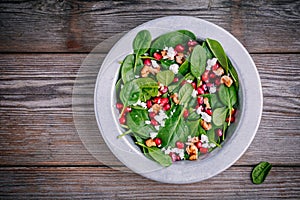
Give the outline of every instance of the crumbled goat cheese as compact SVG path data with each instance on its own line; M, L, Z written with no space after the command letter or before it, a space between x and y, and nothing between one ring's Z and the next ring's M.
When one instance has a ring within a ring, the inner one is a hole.
M202 134L201 137L201 141L203 149L204 148L214 148L216 145L214 143L210 143L207 136Z
M209 91L211 94L216 92L216 85L215 87L214 85L210 87L209 90Z
M201 117L204 121L209 122L211 122L211 116L206 113L207 112L202 112L201 110L202 106L201 106L196 110L197 114L201 115Z
M194 82L192 81L194 80L188 80L185 82L190 83Z
M158 133L159 132L150 132L150 136L152 140L153 139L156 138L156 137Z
M175 57L177 53L174 49L173 47L169 47L167 51L167 56L172 60L174 60L174 56Z
M208 70L212 69L210 68L215 65L217 61L217 58L211 58L213 59L208 59L207 61L207 65L206 69Z
M139 78L140 76L139 75L135 75L135 78Z
M155 125L155 129L158 131L160 127L158 124L156 127Z
M170 64L169 70L171 70L174 74L178 74L179 65L177 64L172 64L171 66Z
M181 159L184 159L184 149L175 148L171 148L169 145L167 149L163 148L160 150L162 151L166 154L170 154L171 152L174 153L178 154Z
M145 124L149 125L150 123L151 125L151 121L147 120L146 119Z
M147 108L147 106L145 102L141 102L140 99L134 104L132 105L137 106L138 105L144 108Z
M192 97L195 98L196 97L198 93L197 90L194 89L192 93Z
M165 125L165 119L169 118L168 117L164 111L162 110L160 110L158 116L157 114L154 118L163 128Z
M155 68L159 67L159 63L158 65L157 61L153 60L151 60L151 65L152 63L153 68Z

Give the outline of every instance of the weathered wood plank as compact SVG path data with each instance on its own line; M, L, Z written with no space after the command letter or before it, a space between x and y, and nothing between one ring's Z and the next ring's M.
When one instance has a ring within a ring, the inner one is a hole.
M239 1L241 0L231 1L227 0L221 1L184 1L180 0L166 1L107 1L17 1L9 2L5 1L0 3L0 36L1 40L0 51L9 52L89 52L99 43L112 36L117 33L129 30L147 21L160 17L174 15L187 15L202 18L214 23L226 29L239 39L246 47L251 52L299 52L300 48L299 41L299 33L300 20L299 1L269 1L265 0L257 2Z
M45 199L53 198L56 199L64 199L68 198L77 199L159 199L163 198L188 199L242 199L291 198L295 199L300 198L300 167L273 167L268 176L263 184L259 185L252 184L250 177L252 167L232 167L218 175L205 181L191 184L180 185L164 184L146 179L136 174L131 174L100 167L65 167L47 168L32 167L28 168L0 168L0 197L7 199L26 199L30 198Z
M73 121L71 96L59 95L34 95L19 96L13 95L3 95L0 99L0 118L1 124L0 151L1 149L0 162L3 165L41 165L45 164L50 165L62 165L99 164L99 162L90 155L83 145L76 131ZM300 140L299 128L300 124L300 116L299 112L300 98L272 97L264 97L264 107L262 119L259 129L255 138L249 149L244 155L236 164L241 165L256 164L258 159L264 159L278 165L300 165L300 148L299 144ZM83 115L77 125L83 129L86 133L93 134L98 133L98 128L96 124L93 109L93 101L92 97L86 97L86 103L82 105L74 105L83 111ZM110 159L110 152L106 149L107 151L100 152L99 156L103 156L108 163L116 164L114 158ZM99 141L99 145L103 144Z
M79 70L82 63L88 54L4 54L0 54L0 94L20 94L24 95L31 94L40 94L44 95L48 94L55 95L72 94L73 86L75 82L77 73ZM299 65L300 61L300 56L297 54L253 54L252 56L259 72L262 83L264 97L273 97L277 96L296 97L300 97L300 69ZM92 95L95 82L100 66L91 63L91 66L82 74L82 78L85 88L89 88ZM99 54L99 59L103 59L105 55Z

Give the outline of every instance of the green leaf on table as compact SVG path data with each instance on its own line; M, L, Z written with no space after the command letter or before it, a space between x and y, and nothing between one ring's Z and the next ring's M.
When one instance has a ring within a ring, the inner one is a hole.
M137 55L141 55L147 52L150 47L151 43L151 35L149 31L147 30L143 30L139 32L138 32L136 36L133 41L133 49L135 54Z
M205 70L207 58L205 49L199 45L196 45L193 50L191 54L190 63L190 67L191 73L194 77L198 78L202 75Z
M226 75L228 72L228 62L227 57L224 50L222 46L217 40L212 40L214 39L207 38L206 41L210 49L213 54L218 60L218 61L222 67L223 67L226 72Z
M164 85L167 86L171 83L172 83L174 79L174 75L175 76L173 72L169 70L164 70L166 71L160 71L160 72L156 74L156 77L158 81L159 82Z
M126 83L134 79L135 77L134 72L134 68L135 56L132 54L130 54L126 56L122 63L121 68L121 76L124 83Z
M255 184L259 184L263 183L265 179L269 173L272 167L272 166L269 162L263 161L264 162L260 162L257 166L255 166L251 174L252 180L253 183Z
M191 100L192 96L193 88L191 84L184 84L180 89L178 95L179 100L180 104L184 105L185 104L189 102Z

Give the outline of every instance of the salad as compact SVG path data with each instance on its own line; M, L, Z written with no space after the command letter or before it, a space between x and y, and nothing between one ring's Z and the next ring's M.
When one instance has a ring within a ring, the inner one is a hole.
M119 113L119 123L124 131L119 137L131 135L136 145L140 147L145 156L157 162L163 166L169 166L174 162L184 160L197 160L201 156L221 147L222 142L226 140L226 133L229 126L234 123L238 102L238 93L239 83L237 73L221 45L218 41L208 38L201 40L188 30L173 31L162 35L152 40L149 30L141 30L135 37L132 44L133 52L125 57L121 63L119 77L115 85L116 93L116 107Z

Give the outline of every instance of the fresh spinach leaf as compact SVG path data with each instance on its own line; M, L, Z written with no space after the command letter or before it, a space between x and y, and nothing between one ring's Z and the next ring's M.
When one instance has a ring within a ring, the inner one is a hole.
M190 31L186 30L178 30L178 32L183 34L187 36L192 40L196 40L197 39L195 35L195 34Z
M207 134L208 140L211 142L215 142L213 143L217 142L218 138L216 135L215 130L214 132L214 128L210 128L212 129L208 130L206 136Z
M228 108L226 107L222 107L220 108L216 108L213 112L212 119L213 123L217 126L222 126L225 121L228 111Z
M195 120L199 120L200 119L200 115L195 112L197 111L194 111L190 113L188 117L188 120L194 121Z
M122 63L121 68L121 76L124 83L128 82L134 79L135 78L134 75L134 62L135 58L133 54L130 54L126 56Z
M140 91L140 100L144 102L153 97L157 96L158 92L158 85L156 81L151 78L148 77L144 78L135 79L131 82L134 82L139 87Z
M153 42L150 49L150 55L151 55L158 50L162 50L166 47L174 47L178 44L185 44L190 40L194 38L194 36L191 32L187 31L181 32L177 31L173 31L162 35L155 40ZM192 36L193 38L190 37Z
M149 31L147 30L143 30L139 32L138 32L136 36L133 41L133 49L135 54L139 56L147 52L147 51L150 47L151 43L151 35Z
M211 39L207 38L206 41L211 51L218 60L218 61L225 70L227 75L228 72L228 62L227 57L224 50L222 46L218 41Z
M186 136L184 135L188 134L188 129L184 122L182 115L183 114L183 110L181 106L177 106L176 109L176 110L173 115L173 117L167 119L165 123L165 127L162 127L158 132L157 138L158 137L162 139L162 145L163 147L170 146L175 146L175 142L180 138Z
M118 102L120 101L120 96L119 96L121 89L122 81L121 77L117 82L115 86L116 97Z
M205 40L202 44L202 47L205 49L206 53L207 59L212 59L213 58L213 54L212 53L209 49L207 44Z
M231 108L232 107L237 103L237 94L236 90L234 86L232 86L228 88L227 86L223 85L221 85L219 89L219 93L218 93L220 101L225 105Z
M176 63L175 60L163 59L161 60L160 61L161 65L163 69L168 70L171 65Z
M146 110L136 109L132 109L132 111L127 114L127 117L126 122L127 120L127 125L131 131L135 134L137 134L140 138L145 139L149 138L150 131L151 132L155 131L155 129L153 127L153 126L145 124L145 120L149 120L148 113Z
M179 73L184 76L190 71L190 66L189 62L190 64L189 59L188 57L180 66L179 69Z
M235 68L234 67L232 63L228 57L227 56L228 62L228 67L229 73L230 73L235 85L238 90L239 87L239 80L238 75Z
M185 105L183 104L187 104L190 100L192 96L193 88L191 84L185 84L180 88L178 96L180 104Z
M135 104L139 99L141 94L140 90L139 85L136 84L135 81L130 81L132 82L126 82L128 83L124 84L123 88L121 88L120 95L120 99L124 105L125 106L127 106Z
M174 78L174 76L175 76L173 72L169 70L164 70L166 71L161 71L158 73L157 73L156 77L158 81L159 82L164 85L167 86L173 82Z
M140 57L136 57L135 60L135 75L139 76L141 71L144 66L143 61Z
M189 129L189 134L191 137L198 136L199 130L200 125L199 120L196 120L192 121L187 121L186 123Z
M268 162L264 161L262 162L261 162L256 166L254 168L251 175L252 179L252 182L255 184L259 184L263 183L265 179L269 173L272 167L272 165Z
M191 66L190 67L191 73L194 77L198 78L202 75L205 70L205 69L207 58L205 49L199 45L196 45L193 50L191 55L190 62Z

